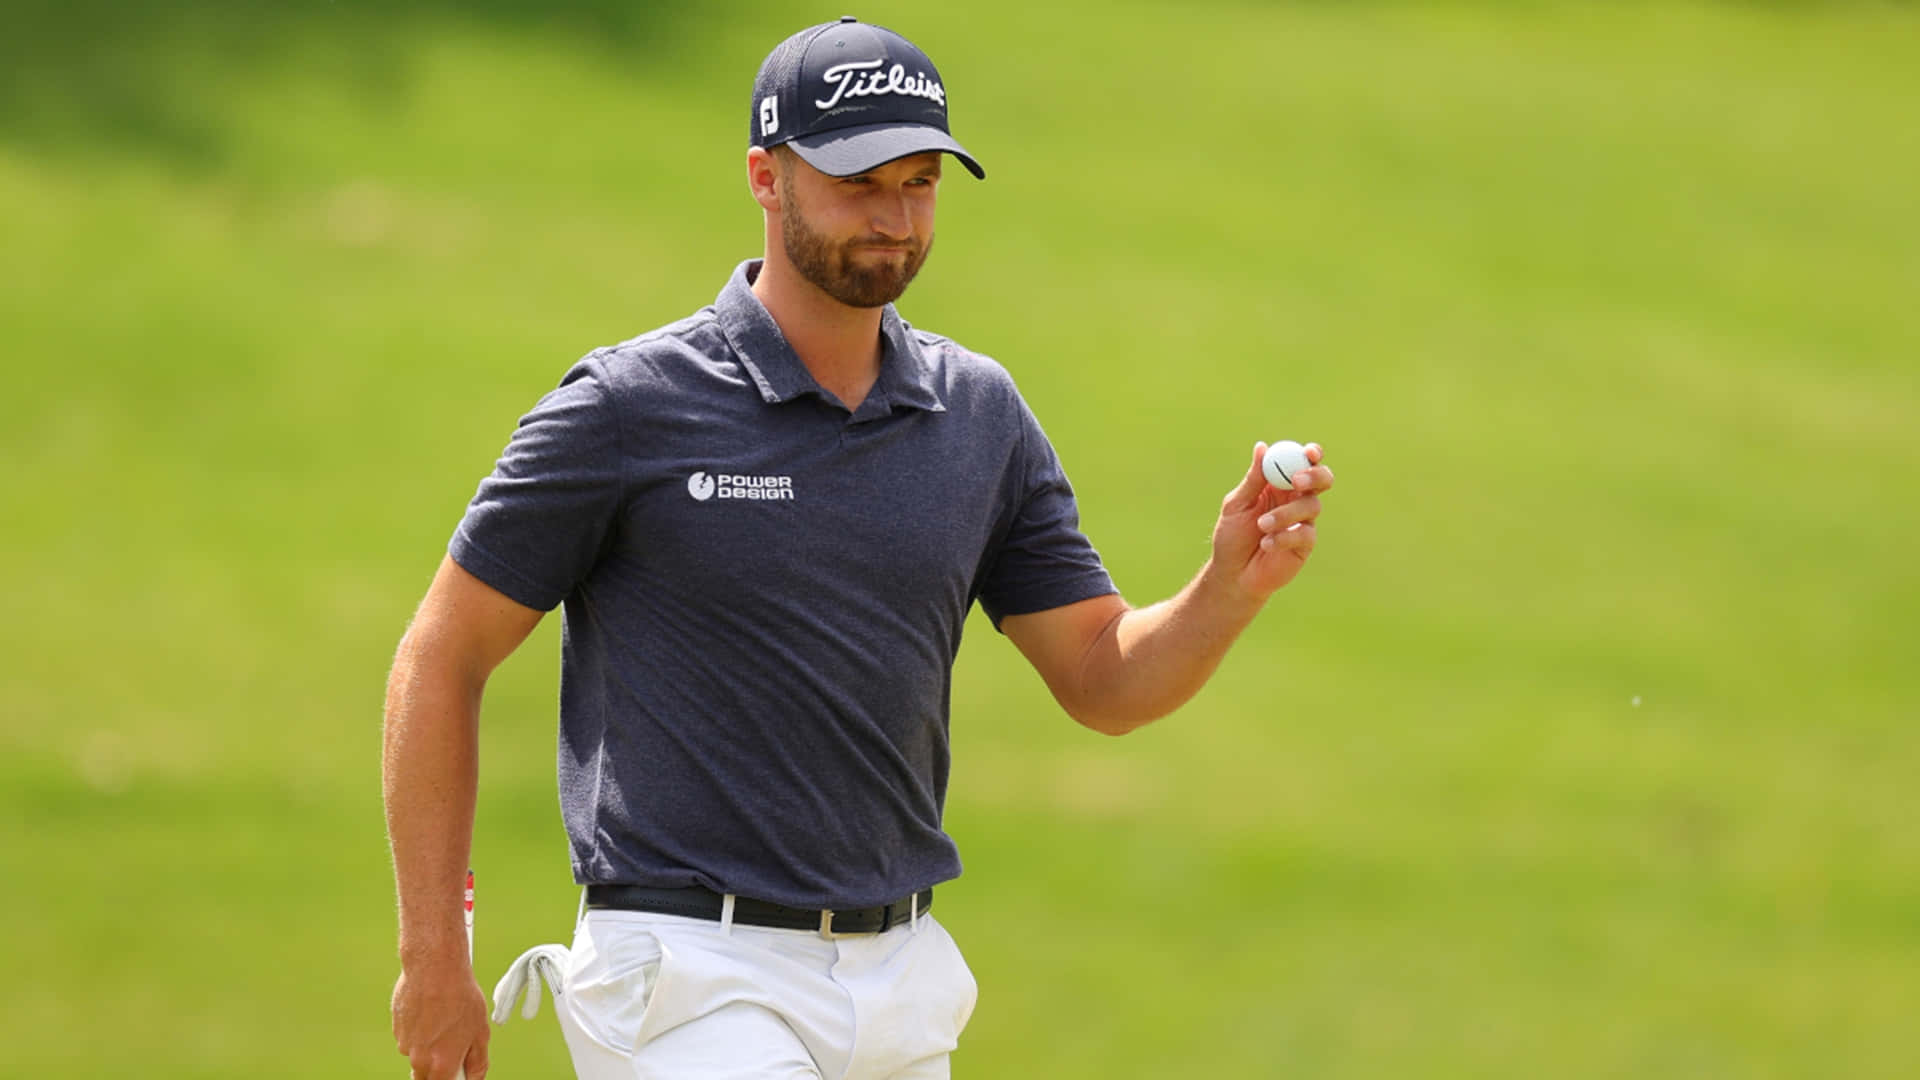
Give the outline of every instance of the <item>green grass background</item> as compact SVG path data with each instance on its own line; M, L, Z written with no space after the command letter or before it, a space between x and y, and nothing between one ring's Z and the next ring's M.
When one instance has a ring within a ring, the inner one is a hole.
M1256 438L1320 439L1339 474L1310 571L1276 599L1197 700L1170 720L1117 742L1074 729L1012 649L976 619L958 665L951 827L968 869L939 899L984 988L955 1070L968 1077L1905 1077L1920 1075L1920 664L1920 318L1919 14L1906 5L1122 4L872 4L859 13L908 32L943 66L958 132L992 177L945 184L938 255L902 305L908 317L1002 359L1043 418L1080 491L1085 525L1136 603L1169 594L1201 563L1212 515ZM0 480L0 1077L404 1076L387 1031L394 925L376 771L385 664L460 512L521 413L581 354L706 304L760 234L740 173L748 86L759 57L789 31L840 12L796 4L338 4L279 8L200 0L150 9L94 0L19 8L0 51L0 345L7 393ZM558 621L551 620L492 681L484 725L478 966L488 987L518 950L567 935L574 910L551 775ZM495 1077L563 1076L562 1041L549 1013L495 1031Z

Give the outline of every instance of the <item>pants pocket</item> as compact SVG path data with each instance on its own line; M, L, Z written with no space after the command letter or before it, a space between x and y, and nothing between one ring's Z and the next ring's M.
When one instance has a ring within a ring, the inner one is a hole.
M928 916L916 935L916 946L926 951L917 959L912 979L920 1000L918 1025L932 1047L951 1050L969 1021L977 1003L978 985L957 944L945 928Z
M979 990L978 983L956 942L942 925L934 923L944 941L951 957L954 973L956 1036L966 1027L977 1004Z
M633 1053L657 981L663 953L658 938L645 927L615 920L590 917L581 924L570 953L562 1012L563 1023L570 1045L578 1038L623 1055Z

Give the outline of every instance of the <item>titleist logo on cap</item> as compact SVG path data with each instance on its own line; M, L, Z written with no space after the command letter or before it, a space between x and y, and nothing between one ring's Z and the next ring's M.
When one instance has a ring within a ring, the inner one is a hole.
M844 63L826 69L821 75L833 91L827 100L815 100L814 105L821 110L832 109L844 98L891 95L921 97L945 107L944 87L939 83L919 73L909 76L903 64L896 63L883 71L884 59Z

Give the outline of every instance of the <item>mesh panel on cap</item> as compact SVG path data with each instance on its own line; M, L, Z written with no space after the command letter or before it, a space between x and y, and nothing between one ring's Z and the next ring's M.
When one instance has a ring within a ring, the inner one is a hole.
M782 112L786 111L791 103L786 100L785 91L796 84L807 46L818 33L835 25L830 23L817 25L795 33L775 47L764 61L756 78L752 99L749 105L749 145L764 145L759 136L759 104L765 97L773 96L781 100ZM784 142L793 136L793 131L785 129L783 124L783 129L775 133L772 144Z

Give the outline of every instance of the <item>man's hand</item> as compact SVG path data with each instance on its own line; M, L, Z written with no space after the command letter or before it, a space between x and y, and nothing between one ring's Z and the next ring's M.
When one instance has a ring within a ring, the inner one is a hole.
M1267 444L1255 443L1249 469L1237 487L1226 496L1212 537L1214 567L1231 574L1233 582L1250 597L1261 601L1292 580L1313 550L1316 537L1316 522L1321 510L1320 494L1332 488L1333 472L1321 463L1324 454L1318 443L1305 446L1310 467L1292 476L1293 490L1278 490L1267 483L1260 466Z
M454 1080L463 1066L467 1080L483 1080L489 1068L487 1046L490 1036L485 998L468 965L457 960L414 964L403 970L394 990L392 1005L394 1035L399 1053L410 1058L412 1080Z

